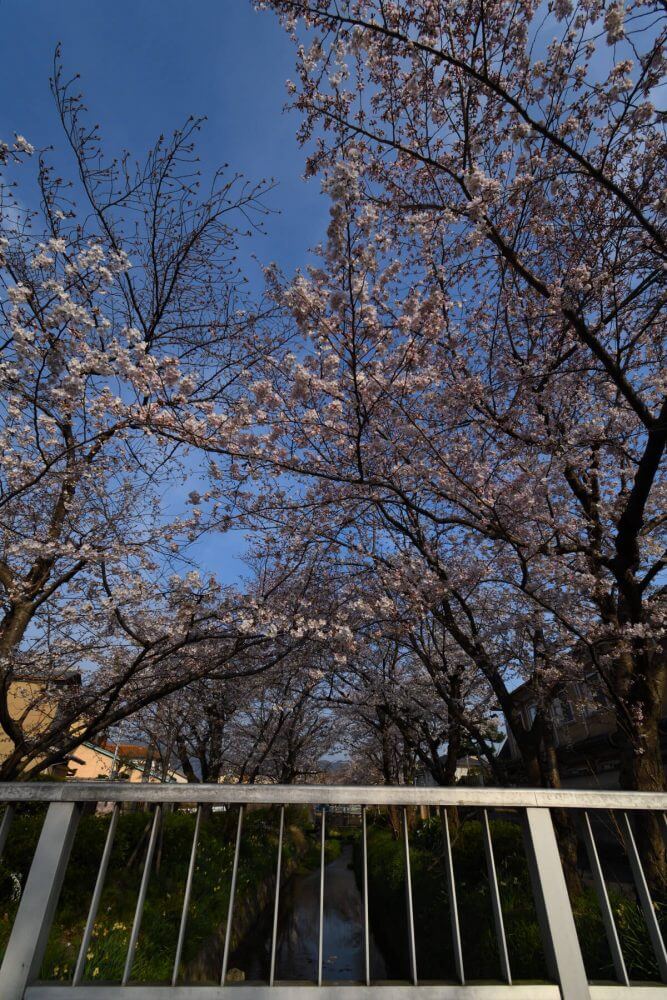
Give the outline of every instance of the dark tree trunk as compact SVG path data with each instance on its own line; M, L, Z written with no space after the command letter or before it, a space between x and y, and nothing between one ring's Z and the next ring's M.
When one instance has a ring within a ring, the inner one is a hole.
M646 638L648 596L646 590L648 578L641 579L641 561L640 541L645 522L646 507L667 446L667 398L665 398L658 417L648 431L643 449L625 505L618 519L613 568L618 594L617 614L619 625L638 627L643 636L634 640L634 648L621 651L615 660L613 681L617 704L617 716L621 750L620 763L620 786L630 790L653 792L665 791L665 777L660 747L659 724L667 688L667 647L663 639L656 644ZM663 836L656 815L646 814L637 821L638 846L650 884L663 898L667 887L667 861ZM659 571L662 564L659 560L653 568Z
M622 789L649 792L665 792L665 777L660 742L659 724L662 715L663 691L667 674L663 659L640 672L629 653L618 665L617 676L626 681L629 673L631 682L623 684L627 711L619 719L618 736L620 747L620 784ZM637 845L647 878L654 892L662 899L667 898L667 856L661 818L657 813L645 812L636 817L636 831Z
M542 713L538 711L530 731L522 725L513 731L531 787L561 788L560 773L551 725L544 717ZM571 818L565 810L552 810L552 817L556 831L565 878L571 896L581 893L582 885L577 863L578 853L578 838Z

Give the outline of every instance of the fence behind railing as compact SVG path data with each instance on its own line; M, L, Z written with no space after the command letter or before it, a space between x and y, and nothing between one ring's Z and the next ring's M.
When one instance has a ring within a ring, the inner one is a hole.
M300 998L365 998L376 995L386 1000L515 997L574 1000L667 995L667 988L656 983L631 983L597 842L595 817L611 814L622 838L636 895L662 984L667 984L667 958L657 904L652 895L637 846L636 825L640 815L653 814L667 835L667 795L524 789L296 786L127 785L115 781L55 784L0 784L0 801L7 803L0 825L0 854L11 837L14 814L29 804L45 803L46 814L7 942L0 974L0 1000L58 1000L65 997L116 1000L129 994L149 1000L213 999L232 987L249 1000ZM317 963L313 983L287 984L276 979L276 955L285 831L285 809L294 805L317 807L320 859ZM236 810L234 849L219 986L183 985L179 980L202 824L202 808L224 806ZM228 983L228 976L244 819L248 808L259 805L276 807L278 831L267 982L260 984ZM358 984L327 983L323 963L323 936L325 924L327 809L351 805L360 808L361 889L363 934L363 974ZM175 808L192 810L194 820L171 983L153 986L131 982L137 947L158 842L162 811ZM409 982L379 983L371 979L369 909L368 828L369 808L389 807L403 840ZM135 804L153 808L121 982L103 984L84 980L86 963L105 885L111 876L109 868L121 810ZM442 854L451 926L441 931L450 934L457 983L420 983L415 931L415 907L410 850L410 814L415 808L437 811L442 826ZM468 982L463 951L448 808L475 809L480 823L502 983ZM66 984L37 981L82 810L104 802L111 815L71 980ZM507 812L521 823L533 896L550 982L518 983L514 980L490 817ZM587 857L586 877L594 888L615 975L616 982L589 983L560 857L552 810L563 810L579 831Z

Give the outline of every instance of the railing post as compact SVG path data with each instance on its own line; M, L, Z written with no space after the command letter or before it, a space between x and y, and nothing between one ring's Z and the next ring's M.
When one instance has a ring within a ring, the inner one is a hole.
M559 985L563 1000L590 1000L589 986L579 943L551 816L549 808L527 807L525 811L525 841L530 875L549 973Z
M0 995L3 1000L22 1000L26 987L38 977L82 807L77 803L51 802L47 812L0 970Z
M5 809L0 826L0 859L2 856L14 815L14 807L12 803L8 803Z
M667 983L667 952L651 895L646 879L632 829L627 812L623 812L621 828L639 900L644 916L647 931L652 943L663 983Z
M512 984L510 964L502 908L491 833L488 815L488 810L484 809L482 826L490 893L496 933L496 939L502 974L508 984Z

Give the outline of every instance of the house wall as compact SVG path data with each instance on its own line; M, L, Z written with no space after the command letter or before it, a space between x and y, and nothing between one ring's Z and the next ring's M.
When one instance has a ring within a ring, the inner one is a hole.
M616 721L614 713L608 705L596 703L593 690L582 683L568 686L560 698L555 700L552 706L552 716L556 746L565 747L574 745L590 737L599 736L614 732L616 728ZM520 707L524 724L530 726L532 719L531 713L535 703L531 688L519 688L515 695L515 702ZM512 735L508 729L508 741L512 760L518 760L520 756L519 749Z
M89 780L110 779L114 770L114 754L95 745L86 743L78 747L74 752L68 764L67 777L72 780ZM116 773L118 769L116 760Z
M132 783L144 781L144 760L131 758L128 754L121 753L114 772L114 750L84 742L75 749L67 763L49 770L54 773L72 780L93 780L108 779L120 773ZM48 694L43 682L28 679L12 681L8 694L8 705L10 717L17 720L26 714L20 725L27 735L38 734L48 726L57 713L57 698ZM6 759L14 749L14 742L0 725L0 761ZM182 783L187 780L180 772L168 771L168 780ZM148 779L153 782L161 779L161 773L154 766ZM127 749L140 753L143 748L135 746Z
M613 736L617 728L616 717L608 701L601 697L594 678L589 681L570 685L551 707L556 746L559 750L561 780L564 788L582 788L617 789L619 785L619 755ZM521 711L524 724L529 726L534 716L535 699L529 684L515 690L514 699ZM520 761L519 749L508 728L508 747L512 763ZM663 716L667 717L667 696L663 704Z
M86 743L76 749L68 766L68 777L72 780L87 780L106 779L119 776L131 783L138 783L146 780L144 773L144 761L137 759L129 759L123 752L122 744L118 755L109 749ZM170 782L185 783L186 779L180 772L169 771L167 777ZM161 771L153 767L147 780L152 782L161 781Z
M44 683L28 680L17 680L10 683L7 699L9 716L14 720L21 720L21 728L28 738L32 735L37 735L49 725L55 716L57 709L56 701L45 692ZM4 760L13 752L15 743L0 725L0 761Z

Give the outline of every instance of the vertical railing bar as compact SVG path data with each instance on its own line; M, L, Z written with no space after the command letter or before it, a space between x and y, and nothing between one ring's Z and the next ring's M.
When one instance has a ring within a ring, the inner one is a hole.
M74 987L79 986L82 980L86 961L86 957L92 934L107 873L120 811L119 803L115 803L113 807L108 830L86 922L72 981Z
M550 809L537 806L523 808L522 814L526 855L534 900L549 974L559 985L561 996L567 1000L591 1000L591 994L567 887Z
M325 825L326 807L322 805L321 822L321 854L320 877L319 912L318 966L317 985L322 987L323 981L323 941L324 919L324 884L325 878L324 874L325 864Z
M0 825L0 858L2 857L10 828L14 815L15 810L12 803L7 803Z
M126 986L131 974L142 918L156 843L162 807L158 804L155 810L145 862L144 870L142 876L128 949L121 985Z
M366 986L370 986L370 939L369 916L368 881L368 860L367 837L367 808L364 804L362 807L362 842L363 892L364 939L364 959L365 981Z
M406 893L408 917L408 937L411 979L414 986L418 985L415 938L414 917L409 842L407 812L407 807L403 806L403 830L405 858Z
M184 941L190 902L195 867L202 808L200 804L197 809L193 838L184 894L183 904L172 977L172 987L177 984L182 952Z
M583 831L585 844L602 916L617 978L624 986L629 987L630 984L614 917L609 898L588 811L583 812Z
M623 830L626 847L639 899L658 964L662 981L667 983L667 954L657 918L652 898L646 880L627 812L623 812Z
M274 985L276 956L277 937L279 910L282 852L284 828L285 807L283 804L280 811L279 831L276 876L276 881L272 935L269 983L270 987Z
M493 912L502 973L508 984L512 985L510 966L497 875L487 809L483 809L483 832L488 874L490 886Z
M234 859L233 864L228 913L223 956L221 982L221 986L225 986L231 939L235 895L237 880L241 840L244 809L244 805L240 803L239 810Z
M50 801L20 899L0 968L0 997L4 1000L24 1000L27 988L38 980L42 963L82 810L81 802Z
M449 897L451 925L456 972L461 985L465 985L465 979L456 890L455 883L451 842L447 812L445 807L440 807L441 817L445 838L445 858Z

